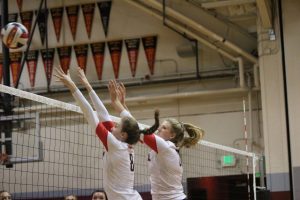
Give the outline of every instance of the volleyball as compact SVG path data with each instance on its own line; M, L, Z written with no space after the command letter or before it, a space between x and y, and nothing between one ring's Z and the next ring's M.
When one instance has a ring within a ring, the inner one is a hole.
M1 33L2 40L3 42L8 48L13 49L17 49L22 47L27 43L28 37L28 32L27 28L23 25L19 23L15 22L8 23L8 24L2 28Z

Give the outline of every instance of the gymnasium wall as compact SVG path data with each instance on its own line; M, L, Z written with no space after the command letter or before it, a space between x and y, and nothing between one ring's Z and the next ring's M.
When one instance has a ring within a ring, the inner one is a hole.
M287 79L287 87L289 119L290 130L292 158L293 173L294 187L294 199L300 199L300 159L297 153L300 149L298 142L300 140L300 136L299 131L300 127L299 123L300 117L300 104L299 106L300 98L299 88L300 82L299 78L300 70L300 64L299 55L300 49L299 45L300 39L300 21L298 20L300 17L299 11L300 7L300 2L298 1L287 0L283 2L283 22L284 40L285 56Z
M233 146L234 140L244 138L243 103L243 99L245 100L246 108L248 108L248 98L247 93L241 94L217 94L206 95L195 97L190 97L179 99L166 99L154 101L153 102L149 101L129 104L129 108L136 117L147 121L153 119L153 111L155 108L159 108L161 113L162 118L170 118L168 117L176 118L183 122L189 122L201 127L206 131L205 140L229 146ZM204 81L195 87L196 82L177 84L167 88L161 85L157 86L157 92L150 95L159 95L172 93L176 87L179 89L178 93L187 93L193 88L198 87L201 92L205 84L210 84ZM257 110L257 103L256 94L254 91L252 94L253 111L252 116L252 126L253 136L256 141L257 138L258 146L261 139L262 139L260 129L258 125L261 123L261 117ZM246 112L248 137L251 138L250 134L249 113L247 109ZM131 93L136 93L138 92L133 92L134 88L129 88L128 91L129 95L134 95ZM244 150L245 146L240 143L242 149ZM260 152L264 149L256 149L257 152ZM147 98L147 95L143 95ZM225 81L221 82L224 84ZM147 124L152 124L148 122Z
M260 153L264 151L263 144L262 121L260 102L260 93L254 90L251 92L252 120L252 126L250 125L249 99L248 92L242 91L231 93L227 93L228 89L237 87L234 81L230 78L224 78L215 80L202 80L188 81L181 83L155 84L150 86L146 85L127 87L127 104L129 109L136 118L143 123L151 125L153 122L153 114L155 109L159 109L162 120L166 118L172 117L184 122L192 123L203 128L206 132L204 139L209 141L228 146L235 146L234 143L239 146L240 149L245 150L245 145L244 140L240 140L244 137L244 124L243 101L245 99L245 107L246 127L249 140L249 148L253 148L256 153ZM111 108L109 96L106 89L95 89L98 96L102 99L112 115L119 115ZM46 96L66 102L75 103L71 95L68 93L47 94ZM183 94L183 97L173 98L164 98L163 96L169 94ZM194 92L200 93L197 97L187 95ZM82 89L83 94L89 99L86 91ZM206 91L212 92L205 95ZM253 147L250 140L254 141Z
M266 29L262 29L259 22L258 25L259 55L260 75L261 87L263 119L264 141L266 161L267 183L267 187L271 192L272 199L290 199L290 178L288 160L288 140L287 135L289 131L290 136L292 168L294 199L299 199L299 159L294 152L298 152L298 146L296 143L298 136L299 107L297 103L299 98L298 86L299 82L297 75L299 73L298 58L299 47L297 45L299 30L298 26L299 22L299 15L298 11L300 6L299 2L293 1L282 1L282 20L283 40L281 40L279 14L280 8L274 10L274 19L273 23L276 37L276 40L270 42ZM287 102L286 102L284 90L284 67L286 71L287 95ZM275 7L279 6L277 1ZM282 50L284 47L284 53ZM283 56L285 63L283 62ZM286 128L289 126L289 130Z
M64 11L61 33L59 42L57 42L52 19L51 14L49 14L48 21L48 28L49 48L53 48L72 45L83 44L89 44L95 42L106 42L114 40L121 40L133 38L140 38L146 36L157 35L158 37L156 56L155 71L154 76L161 76L177 72L196 72L195 57L182 58L177 55L176 47L189 44L189 41L163 25L163 23L152 16L123 1L113 1L111 11L107 38L105 36L97 4L95 4L94 19L92 28L91 39L88 38L81 8L79 12L76 39L72 39L66 11ZM200 54L199 52L201 70L210 70L223 68L224 64L221 57L215 52L200 45ZM140 44L137 67L136 78L143 78L147 75L150 74L144 50L142 44ZM121 56L119 78L124 79L132 78L125 44L123 44L123 48ZM46 77L41 56L39 56L38 64L37 68L35 89L45 89L47 85ZM102 80L108 80L114 78L113 68L108 48L106 45ZM72 1L66 1L57 0L48 2L48 8L64 7L71 5L78 5L97 2L92 0L84 1L80 0ZM89 48L87 63L87 76L91 82L97 82L98 80L91 50ZM30 49L44 49L46 45L42 45L39 31L37 26ZM28 71L25 63L25 66L20 80L20 84L19 88L26 89L31 89L29 82ZM23 11L37 10L40 1L34 0L29 3L23 2ZM70 70L72 74L77 64L75 53L72 49L72 57L70 65ZM9 1L9 13L14 13L18 12L16 1ZM56 50L54 58L54 66L59 65L59 58ZM55 82L53 77L50 87L54 88L60 84ZM226 65L231 66L231 62L225 59ZM34 14L33 21L37 18ZM17 21L21 21L19 16Z

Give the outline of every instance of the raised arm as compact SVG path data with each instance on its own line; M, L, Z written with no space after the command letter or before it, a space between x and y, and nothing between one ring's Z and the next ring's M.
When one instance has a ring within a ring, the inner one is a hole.
M122 117L133 117L129 111L125 104L126 90L126 89L123 83L119 83L119 84L112 80L112 81L109 82L109 90L111 98L111 101L112 105L117 112L119 112L121 118ZM158 153L158 152L168 148L168 143L158 136L157 137L154 133L157 129L159 126L159 111L155 109L155 124L149 128L142 130L141 129L141 133L140 142L144 143L153 150Z
M116 81L112 80L108 82L110 83L109 84L108 87L110 95L111 100L111 104L115 110L121 117L125 117L121 115L125 113L127 114L124 116L128 116L132 117L130 113L127 111L126 113L126 110L124 106L122 104L120 100L120 95L121 95L117 85Z
M120 83L117 83L117 88L119 92L118 95L119 93L119 98L122 105L128 112L129 110L125 102L126 96L126 89L123 83L122 82L118 82Z
M65 74L60 67L56 67L54 76L58 78L58 80L62 82L65 86L69 88L78 105L79 105L84 115L84 116L93 130L95 130L97 135L100 139L107 150L108 150L109 136L110 135L109 130L105 125L104 123L99 123L99 120L96 114L91 106L87 101L75 84L72 80L69 74ZM112 136L111 143L116 143L115 141L116 139Z
M54 76L60 81L67 87L68 87L77 103L80 107L84 115L84 116L93 129L94 130L95 130L99 122L99 120L97 116L95 114L91 106L76 86L72 79L71 78L69 72L67 73L69 74L65 74L61 68L62 67L55 67L55 72Z
M95 92L90 84L87 79L85 75L83 70L79 67L77 68L78 72L78 77L79 77L81 82L86 88L88 92L93 105L97 112L100 122L106 122L111 121L111 118L106 108L103 103Z

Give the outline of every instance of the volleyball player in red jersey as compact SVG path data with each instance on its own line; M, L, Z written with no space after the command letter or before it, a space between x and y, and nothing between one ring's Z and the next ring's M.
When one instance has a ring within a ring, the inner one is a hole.
M191 124L183 123L175 119L167 119L162 122L157 131L157 135L152 133L141 135L141 139L151 150L148 156L150 176L152 200L181 200L186 199L186 195L184 193L182 183L182 176L183 170L179 153L179 150L183 147L188 147L196 145L203 136L204 132L202 129ZM119 95L122 105L114 103L116 99L112 98L112 103L116 110L125 110L122 108L127 108L125 104L125 88L123 84L117 84L114 80L109 83L110 93L115 93ZM129 112L123 111L121 114L122 117L131 116Z
M63 84L69 88L73 96L80 107L85 117L92 129L96 131L97 136L99 137L105 148L105 153L103 159L103 166L104 175L103 179L104 189L107 195L108 199L119 200L142 200L142 199L138 192L133 189L134 179L134 154L133 145L139 140L140 132L138 125L135 119L127 116L122 118L120 124L115 126L111 119L109 114L105 107L88 82L82 69L78 68L78 75L82 83L86 87L93 104L97 112L96 114L91 106L73 82L69 74L65 74L60 67L57 67L55 75ZM118 99L115 99L115 103L118 104Z

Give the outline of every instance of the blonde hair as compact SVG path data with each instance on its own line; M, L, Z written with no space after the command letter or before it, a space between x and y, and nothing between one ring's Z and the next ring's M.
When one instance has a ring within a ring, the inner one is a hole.
M68 195L64 198L65 200L69 197L74 197L75 200L77 200L77 197L74 195Z
M170 119L165 120L171 125L171 132L175 133L175 137L174 138L169 141L172 141L177 147L181 148L184 147L188 148L197 144L199 140L203 138L204 134L204 130L192 124L179 122L178 120L170 118ZM186 136L185 135L185 131L188 135L188 137Z

